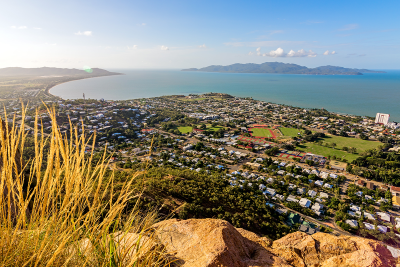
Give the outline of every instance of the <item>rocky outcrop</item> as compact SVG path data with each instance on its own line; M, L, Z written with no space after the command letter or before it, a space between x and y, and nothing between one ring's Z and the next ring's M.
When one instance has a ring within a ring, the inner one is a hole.
M296 267L311 266L331 267L336 266L345 266L350 267L363 266L361 267L395 266L395 260L388 249L380 243L375 241L358 237L352 237L346 236L336 237L329 234L317 233L311 236L301 232L297 232L288 235L280 239L273 242L272 248L272 252L284 259L289 263Z
M178 260L177 263L183 266L198 267L213 267L224 266L235 267L258 266L291 266L283 259L274 255L267 249L271 243L268 239L259 237L255 234L242 229L236 229L229 223L223 220L207 219L199 219L181 220L171 219L173 220L162 221L154 226L158 240L165 246L166 250Z
M318 233L311 236L301 232L293 233L273 242L243 229L237 229L226 221L213 219L197 219L183 220L171 219L154 224L155 236L164 247L168 253L176 258L176 262L182 266L199 267L208 267L227 266L231 267L266 266L331 267L335 266L354 267L383 267L396 266L396 261L392 256L389 250L379 242L363 238L346 236L336 237L330 234Z

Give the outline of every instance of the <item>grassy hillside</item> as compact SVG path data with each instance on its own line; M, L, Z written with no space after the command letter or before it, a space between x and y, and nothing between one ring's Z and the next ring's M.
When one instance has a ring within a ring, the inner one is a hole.
M145 266L164 266L170 260L162 248L156 246L151 251L141 252L148 245L139 239L129 247L120 245L111 233L119 231L122 235L132 233L141 236L152 236L150 226L157 220L157 214L153 212L143 212L138 209L138 200L141 194L133 185L140 175L140 172L132 173L126 181L114 187L114 175L109 171L107 159L103 157L98 163L94 163L90 154L84 153L88 144L84 134L79 137L77 132L71 131L71 141L62 136L57 126L53 111L51 115L53 123L52 132L49 136L34 134L34 154L24 163L21 158L24 153L25 142L27 135L23 125L19 128L9 125L0 119L0 133L1 141L0 156L3 160L0 175L0 248L0 266ZM43 150L47 143L49 150Z

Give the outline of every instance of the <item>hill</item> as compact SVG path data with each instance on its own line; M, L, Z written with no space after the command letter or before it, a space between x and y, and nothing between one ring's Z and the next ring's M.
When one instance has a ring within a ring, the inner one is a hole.
M121 73L110 72L106 70L97 68L93 68L91 73L81 70L77 69L59 68L48 67L36 68L31 68L11 67L6 68L0 68L0 76L79 76L97 76L116 75Z
M298 74L321 75L362 75L362 73L385 73L381 71L376 71L364 69L354 69L335 66L323 66L315 68L309 68L295 64L276 62L264 62L266 63L258 64L252 63L242 64L238 63L226 66L214 65L198 69L194 68L186 69L181 70L184 71L193 71L214 72L237 73L266 73L289 74Z

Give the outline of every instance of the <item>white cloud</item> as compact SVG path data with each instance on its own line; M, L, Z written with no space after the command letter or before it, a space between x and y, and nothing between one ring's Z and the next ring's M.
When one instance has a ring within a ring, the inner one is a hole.
M246 42L231 42L223 43L228 46L239 47L247 46L252 47L274 47L286 45L303 45L306 43L303 41L288 41L275 40L271 41L266 41Z
M26 26L11 26L12 29L19 29L20 30L29 28Z
M36 30L41 30L43 28L36 27L32 28Z
M138 45L133 45L132 47L128 46L127 45L128 50L136 50L138 47Z
M334 55L338 52L335 51L329 52L329 50L327 50L322 54L325 55Z
M360 26L357 24L349 24L347 25L346 25L342 28L337 30L340 31L347 31L356 29Z
M264 53L263 56L276 57L284 57L285 55L285 54L282 48L278 48L275 50L273 50L268 53Z
M142 26L146 26L146 23L141 23Z
M199 45L199 48L207 48L207 47L204 43L203 45Z
M261 54L261 48L257 48L256 51L256 52L258 56L273 57L316 57L317 55L318 54L312 51L313 50L306 51L303 49L297 51L291 50L287 53L285 53L283 49L280 47L275 50L269 51L271 52ZM251 53L250 51L249 55L253 55L252 51Z
M161 50L166 51L170 49L166 46L162 45L161 48Z
M78 31L78 32L74 34L76 35L81 35L88 36L92 36L92 31L86 31L80 32L82 31Z
M303 49L302 49L295 52L294 50L290 50L290 52L285 56L290 57L316 57L317 54L311 50L307 51L306 51Z
M248 55L251 55L249 56L253 55L253 52L249 52Z

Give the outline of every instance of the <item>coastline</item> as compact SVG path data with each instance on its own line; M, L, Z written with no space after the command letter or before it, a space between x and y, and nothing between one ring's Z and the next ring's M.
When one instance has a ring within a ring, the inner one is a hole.
M86 96L94 99L123 100L145 98L179 94L179 95L198 94L213 92L226 93L240 97L253 97L254 99L296 107L301 107L307 109L319 109L323 108L330 112L342 115L375 117L377 112L391 114L391 120L400 121L400 114L398 110L396 101L390 101L400 97L400 91L396 90L399 83L400 74L399 70L387 71L385 75L368 74L364 76L338 75L301 75L259 74L253 75L248 74L224 73L190 72L158 70L116 70L116 72L124 72L124 76L107 79L100 79L66 85L61 86L57 91L62 98L67 99L82 98L82 91L88 91ZM345 99L337 96L341 94L346 95Z
M80 76L82 77L76 77L76 79L72 79L70 80L61 82L50 86L46 87L45 92L45 94L47 94L51 96L59 98L65 100L62 97L54 95L55 94L50 93L50 90L56 86L66 83L79 80L95 78L102 77L112 76L119 75L125 75L122 73L112 73L114 74L105 75L101 75L86 77Z

